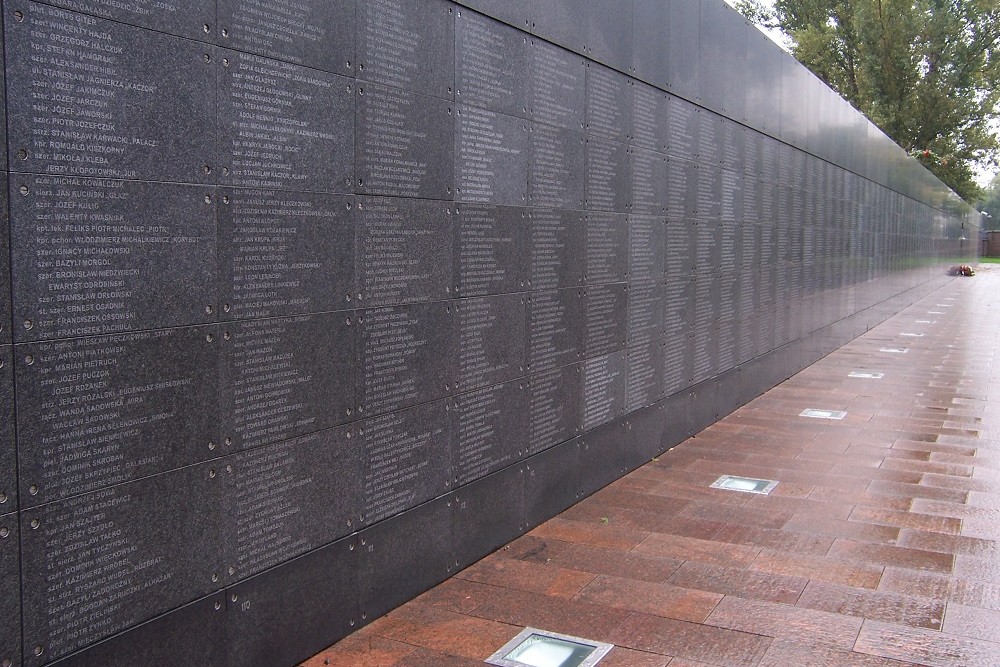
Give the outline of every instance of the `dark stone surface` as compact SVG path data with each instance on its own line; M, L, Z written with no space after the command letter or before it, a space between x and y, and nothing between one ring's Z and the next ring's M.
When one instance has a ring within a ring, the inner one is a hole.
M451 199L454 176L454 105L450 100L427 97L405 90L369 83L359 83L357 101L356 147L357 193L435 199Z
M718 400L719 386L718 380L714 378L693 386L689 393L690 404L689 409L690 422L689 427L689 434L697 433L718 420L719 416Z
M357 397L360 415L377 414L444 397L451 393L457 379L455 312L449 301L365 310L361 312L360 342L358 348Z
M631 215L628 219L628 278L630 282L662 280L666 271L666 255L667 218L642 215Z
M241 319L282 316L329 311L349 306L357 292L355 281L355 202L353 197L283 191L221 188L218 197L218 226L221 317L225 319Z
M669 91L692 100L697 100L701 93L700 79L701 69L701 61L694 55L700 53L700 8L702 0L668 0L670 15L666 39L667 46L666 79Z
M625 212L631 203L631 159L630 150L626 144L588 137L586 142L587 154L586 187L586 209Z
M241 452L226 460L232 469L234 494L228 499L226 561L235 580L243 579L306 552L329 543L355 530L364 509L362 479L363 452L357 441L358 432L349 427L339 427Z
M354 126L356 87L354 80L282 61L234 51L220 51L223 62L218 82L219 116L219 158L223 168L221 179L223 183L247 187L329 192L351 192L354 184L355 137Z
M626 350L590 359L584 362L582 395L583 411L583 428L585 433L625 413L628 362L626 356Z
M521 294L512 294L466 299L456 302L459 352L457 387L464 391L487 385L506 381L525 374L526 295Z
M699 142L700 120L701 109L685 99L675 96L668 96L667 126L668 146L667 151L670 155L687 159L694 159Z
M660 340L655 340L629 347L626 354L628 366L626 393L626 410L630 412L653 403L664 397L664 365L665 361L664 352L666 341Z
M631 278L628 272L628 250L629 220L625 214L591 211L584 216L584 222L586 226L585 281L589 286L624 281Z
M454 6L444 0L356 0L358 78L447 99L453 99L455 61Z
M15 318L20 324L16 338L23 340L102 334L210 322L217 310L216 223L216 197L204 187L184 185L24 174L12 178L11 223L13 258ZM17 192L24 185L28 194Z
M538 452L579 435L582 423L582 362L537 373L529 377L528 436L528 453Z
M585 9L572 0L533 0L531 8L532 33L580 54L585 54L587 41L586 26L584 15Z
M519 379L503 384L489 387L455 397L452 411L455 442L454 464L456 483L462 485L480 478L523 459L526 454L528 425L524 418L528 410L529 392L526 381Z
M623 71L629 71L632 65L633 43L633 15L632 8L633 0L622 0L615 3L589 3L576 6L578 13L582 8L586 23L586 50L589 57Z
M533 528L573 505L579 500L578 484L579 468L579 439L574 439L551 448L531 457L525 461L525 481L524 500L527 528Z
M526 287L528 266L527 257L528 228L527 211L523 208L473 204L456 205L456 222L454 260L455 291L462 297L521 291Z
M356 269L359 297L364 305L390 305L407 302L436 300L450 298L452 278L452 249L454 206L446 202L397 198L361 198L358 202L358 228Z
M663 349L664 357L664 393L669 396L690 385L692 381L693 369L693 340L690 334L682 333L667 336Z
M528 216L530 227L528 284L532 290L577 287L584 283L586 230L583 212L561 209L529 209Z
M669 447L667 433L675 426L668 415L666 402L661 401L655 404L646 406L630 413L625 420L627 436L624 451L625 465L627 470L632 470L648 462L663 453Z
M21 664L21 590L20 579L18 514L13 513L0 515L0 662L7 660L13 666Z
M464 568L511 541L526 530L524 503L525 467L522 463L507 468L469 484L454 494L453 510L454 562L456 571Z
M455 149L456 167L456 199L462 201L517 206L525 205L527 197L528 129L526 120L488 110L460 104L457 110Z
M589 137L596 137L615 142L623 143L631 140L633 129L633 111L634 107L632 93L633 85L628 76L596 63L588 62L586 70L586 130Z
M239 450L282 440L331 427L351 420L357 404L354 387L357 372L355 352L358 346L359 324L348 312L230 323L222 327L223 333L220 392L221 422L225 444Z
M631 210L636 213L650 215L665 215L668 204L667 194L668 190L666 184L668 180L668 157L663 154L639 148L633 148L631 152Z
M586 497L614 481L625 472L625 445L627 438L627 427L624 420L618 419L592 430L581 437L579 492L580 497Z
M665 152L670 144L669 99L669 94L640 81L634 81L632 87L632 105L633 141L636 146L652 151Z
M546 124L579 131L584 129L585 117L585 97L586 59L541 39L531 38L531 86L529 92L529 114L532 119Z
M528 300L527 337L527 368L533 373L578 361L582 356L584 349L584 291L576 288L553 290L530 293Z
M702 98L708 106L721 111L740 121L744 119L746 107L746 77L744 76L748 27L746 20L723 0L701 0L700 34L700 61L710 65L702 69L700 91Z
M448 403L442 400L363 420L357 432L360 441L353 447L362 449L361 475L364 483L362 518L366 525L380 521L444 493L451 489L456 461L456 433L452 425Z
M0 514L17 511L18 505L15 425L15 410L13 348L9 346L0 346Z
M668 213L672 218L683 219L695 216L698 212L698 185L699 165L695 162L675 157L670 157L667 164L667 191Z
M208 462L24 511L21 515L24 640L26 665L39 665L221 588L225 574L222 534L225 523L224 499L230 495L232 476L221 461ZM183 506L199 507L197 512L177 512ZM35 657L35 646L41 646L41 656Z
M53 663L53 667L133 667L139 664L150 667L173 667L177 665L203 665L215 667L226 664L226 644L219 639L225 637L226 593L219 592L183 606Z
M625 283L593 285L587 288L585 298L586 317L585 322L585 354L588 358L619 351L625 347L627 335L627 287Z
M113 0L52 0L50 4L66 9L114 20L119 22L202 41L209 41L217 38L218 30L215 24L215 3L211 0L138 0L128 3L117 2Z
M568 209L580 209L584 206L585 187L579 175L584 172L586 155L584 134L581 130L555 127L536 122L531 125L528 172L528 202L534 206L558 207Z
M633 67L637 77L660 88L668 88L668 76L669 40L671 16L671 3L660 0L632 0L633 10Z
M532 0L462 0L458 4L469 7L489 16L499 19L510 25L526 30L530 29Z
M527 117L530 56L527 34L498 21L459 7L455 20L455 73L456 99L464 104L491 110L510 116Z
M355 75L355 8L356 0L304 0L292 6L258 0L217 0L218 19L222 45L317 69L344 75Z
M375 619L448 578L453 572L452 537L453 495L448 495L418 506L362 531L357 538L361 564L360 618L362 623Z
M0 187L0 345L10 344L12 340L11 323L11 315L12 297L11 286L10 221L8 205L8 193L6 187ZM4 130L0 130L0 139L1 141ZM0 85L4 82L0 73ZM0 95L0 103L2 103L2 95ZM3 68L0 68L2 74Z
M684 215L672 214L667 218L666 227L666 245L665 270L669 279L690 278L695 268L695 245L694 228Z
M90 20L82 35L77 33L75 13L24 0L5 5L9 162L16 171L29 171L47 174L206 183L216 162L215 139L217 54L214 47L101 19ZM103 75L91 82L77 72L72 63L88 60L100 61ZM25 19L17 21L13 12L22 12Z
M657 340L664 336L666 329L665 325L667 294L663 281L645 281L629 283L627 311L627 340L630 345Z
M222 343L217 326L206 326L18 345L15 372L17 391L18 445L22 507L32 506L193 463L217 455L222 449L215 406L219 383L217 373Z
M359 601L360 555L355 535L292 560L227 589L226 635L229 639L229 667L271 667L297 664L350 633L359 623ZM293 596L290 591L309 592Z

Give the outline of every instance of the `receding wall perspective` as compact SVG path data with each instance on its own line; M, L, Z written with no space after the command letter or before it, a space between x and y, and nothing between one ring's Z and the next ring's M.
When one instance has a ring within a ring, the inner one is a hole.
M704 427L948 280L945 266L975 253L979 216L850 107L720 0L469 0L469 7L442 0L3 0L6 171L0 301L0 665L87 667L169 665L289 667L418 594Z

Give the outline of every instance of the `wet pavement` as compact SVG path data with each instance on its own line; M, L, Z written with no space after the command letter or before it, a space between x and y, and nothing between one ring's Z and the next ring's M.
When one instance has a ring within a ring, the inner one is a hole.
M983 266L976 277L957 279L702 432L442 584L302 664L308 667L461 667L478 665L527 625L616 645L600 667L673 667L757 665L1000 666L1000 370L995 363L1000 335L1000 268ZM722 474L777 480L779 485L767 496L708 488ZM800 416L808 408L847 412L840 420Z

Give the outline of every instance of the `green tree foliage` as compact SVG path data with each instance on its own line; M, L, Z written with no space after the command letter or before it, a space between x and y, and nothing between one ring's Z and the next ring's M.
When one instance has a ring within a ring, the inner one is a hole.
M996 174L985 190L983 198L977 203L976 207L984 213L983 224L983 229L994 230L1000 230L1000 174Z
M906 150L970 203L981 197L982 191L974 181L974 166L997 165L1000 144L990 125L998 119L997 107L1000 100L1000 0L775 0L773 8L759 0L739 0L738 7L750 20L765 27L778 28L791 38L794 56L856 107Z

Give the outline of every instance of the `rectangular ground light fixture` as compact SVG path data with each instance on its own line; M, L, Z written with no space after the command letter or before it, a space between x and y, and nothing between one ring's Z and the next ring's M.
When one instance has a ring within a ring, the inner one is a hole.
M612 644L602 643L562 634L535 629L529 627L521 632L486 660L487 664L499 667L593 667L613 648Z
M849 373L848 377L854 378L869 379L881 379L884 377L884 373L880 372L876 372L859 370L856 370Z
M922 337L926 334L920 333L906 332L902 332L901 331L900 336L913 337Z
M723 475L710 485L713 488L765 495L767 495L778 485L779 481L741 477L729 475Z
M880 352L900 354L904 354L908 352L908 348L880 348Z
M941 315L946 314L945 312L941 311L927 311L929 315L930 314Z
M805 409L800 414L800 416L805 417L822 419L841 420L848 414L843 411L828 410L822 409Z
M935 324L937 320L916 320L916 323L923 324Z

